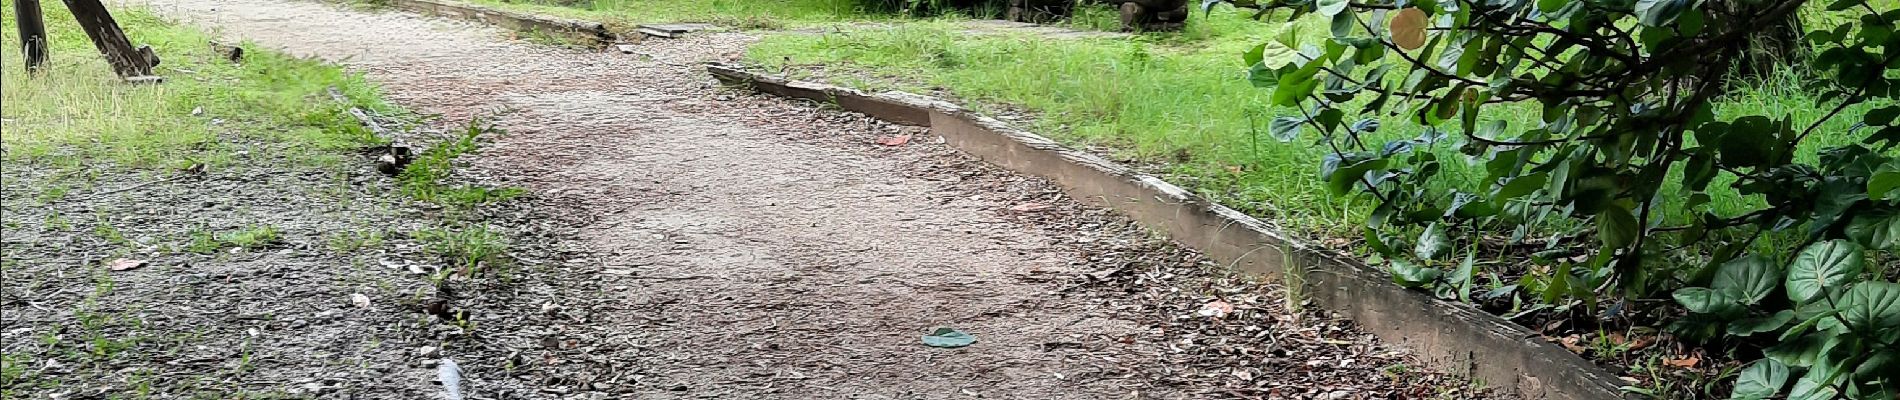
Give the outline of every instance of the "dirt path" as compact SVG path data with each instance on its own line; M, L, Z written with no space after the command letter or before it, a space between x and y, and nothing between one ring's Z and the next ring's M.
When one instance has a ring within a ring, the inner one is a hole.
M1276 288L1210 276L1198 255L1172 248L1101 210L1081 208L1041 182L1002 173L948 150L925 133L801 104L725 91L714 86L696 63L736 59L751 38L737 32L640 43L641 56L560 49L514 41L492 29L392 13L362 12L323 4L272 0L137 0L166 15L291 52L342 62L384 84L393 101L455 121L488 116L509 132L475 157L474 177L527 188L556 207L547 223L578 237L564 266L526 278L543 284L467 304L478 324L476 339L443 343L442 353L463 365L476 398L842 398L865 399L958 398L1067 399L1257 396L1373 398L1430 394L1432 384L1388 368L1406 362L1402 351L1386 349L1338 322L1282 310ZM977 345L960 349L924 348L917 337L936 326L954 326L979 336ZM1239 309L1222 320L1194 314L1216 298ZM878 146L874 138L916 133L906 146ZM426 390L433 368L400 371Z

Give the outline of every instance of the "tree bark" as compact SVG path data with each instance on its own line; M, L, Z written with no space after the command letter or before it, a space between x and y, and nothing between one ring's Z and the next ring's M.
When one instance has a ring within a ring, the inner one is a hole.
M1770 76L1783 67L1800 65L1806 61L1811 50L1805 39L1806 33L1798 12L1790 13L1780 21L1764 27L1749 36L1747 46L1740 58L1738 67L1734 76L1745 78L1764 78ZM1731 3L1730 9L1743 15L1753 15L1761 10L1737 3Z
M39 0L14 0L17 26L24 54L26 58L26 67L29 72L38 71L46 61L48 57L46 34Z
M156 62L147 49L143 50L134 47L100 0L63 0L63 1L96 46L121 78L140 78L152 75L152 69Z

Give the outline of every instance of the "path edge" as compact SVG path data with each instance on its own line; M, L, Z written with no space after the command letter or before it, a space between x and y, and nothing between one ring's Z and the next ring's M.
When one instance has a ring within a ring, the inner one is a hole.
M427 15L489 24L516 31L545 33L559 36L582 43L604 45L615 43L618 38L604 23L497 9L490 7L447 0L383 0L391 7Z
M1303 297L1353 320L1381 338L1417 350L1432 367L1472 379L1477 384L1514 393L1528 400L1602 400L1635 398L1620 391L1621 380L1607 370L1539 338L1539 333L1466 305L1441 300L1390 282L1389 274L1371 267L1351 256L1319 247L1284 233L1265 222L1196 195L1176 185L1087 152L1077 150L937 98L894 91L873 94L837 86L776 78L729 65L707 64L706 71L725 84L777 96L812 100L899 124L926 127L957 149L987 162L1021 173L1048 179L1083 203L1111 208L1234 269L1300 288Z

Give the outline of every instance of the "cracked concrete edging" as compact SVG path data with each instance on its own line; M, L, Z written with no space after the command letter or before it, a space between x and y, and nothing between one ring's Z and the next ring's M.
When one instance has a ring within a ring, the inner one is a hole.
M584 43L611 44L617 40L617 35L611 32L603 23L501 10L489 7L444 0L386 0L389 6L423 14L490 24L515 31L544 33L563 37Z
M983 160L1017 172L1052 180L1069 195L1088 204L1112 208L1239 271L1301 286L1301 293L1318 304L1346 316L1383 339L1416 349L1433 368L1466 376L1482 385L1516 393L1526 399L1601 400L1626 398L1615 375L1570 352L1538 339L1539 335L1523 327L1468 306L1445 301L1393 284L1388 275L1349 256L1320 248L1283 233L1260 220L1202 198L1182 188L1095 155L1065 147L1057 142L934 98L901 92L870 93L822 84L774 78L723 65L707 65L707 71L724 83L778 96L813 100L900 124L928 127L951 145Z

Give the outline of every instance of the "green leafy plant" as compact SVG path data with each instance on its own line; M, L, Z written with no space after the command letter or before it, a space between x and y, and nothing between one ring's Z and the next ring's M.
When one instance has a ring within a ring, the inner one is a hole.
M1257 9L1256 18L1284 10L1329 21L1329 38L1304 42L1295 27L1244 54L1248 82L1269 90L1278 115L1267 123L1269 134L1285 142L1307 138L1328 150L1318 174L1334 195L1370 197L1376 205L1368 218L1364 241L1403 286L1434 290L1440 297L1469 299L1470 268L1449 250L1462 247L1516 261L1495 272L1518 276L1517 284L1485 294L1539 302L1553 309L1584 308L1603 316L1630 307L1680 306L1690 317L1671 326L1679 337L1706 342L1759 346L1766 355L1738 378L1735 396L1894 398L1894 333L1900 329L1890 270L1868 271L1862 265L1900 246L1900 104L1900 35L1895 34L1900 8L1873 0L1766 0L1729 2L1712 0L1319 0L1209 1L1203 7L1226 3ZM1733 67L1746 61L1752 33L1804 10L1829 16L1807 36L1816 53L1803 64L1811 89L1833 102L1823 115L1779 114L1773 110L1717 109L1717 99L1734 94ZM1400 116L1425 128L1420 136L1398 137L1380 131L1381 117ZM1791 389L1765 384L1793 373L1803 374ZM1784 270L1774 256L1800 251ZM1819 143L1817 137L1847 137L1858 141Z
M1775 333L1779 343L1764 350L1765 359L1756 361L1739 376L1731 399L1764 399L1778 396L1796 375L1788 399L1869 398L1893 398L1897 393L1891 378L1900 374L1900 330L1892 329L1900 324L1900 284L1863 279L1865 255L1861 246L1847 240L1832 240L1809 245L1784 269L1766 258L1752 257L1733 260L1720 267L1710 287L1685 287L1674 292L1674 299L1693 314L1691 318L1678 322L1678 330L1722 331L1739 337ZM1777 292L1786 293L1785 301L1771 301Z

